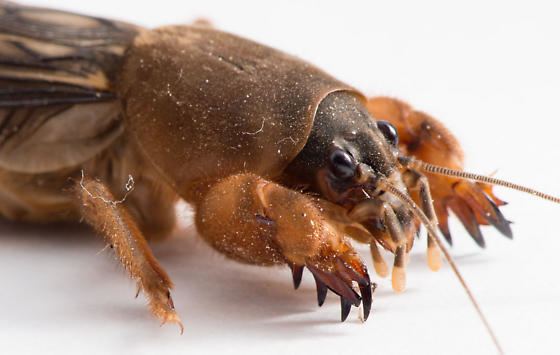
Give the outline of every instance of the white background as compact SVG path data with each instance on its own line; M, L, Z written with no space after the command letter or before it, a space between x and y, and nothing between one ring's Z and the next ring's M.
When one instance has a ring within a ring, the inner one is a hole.
M422 242L411 257L408 292L395 296L387 280L380 280L369 322L360 325L354 308L347 323L339 324L339 302L331 293L323 309L316 308L314 284L306 272L301 290L293 291L288 268L270 269L244 266L228 261L208 248L191 228L181 227L170 241L154 247L157 255L175 282L174 300L187 328L181 337L174 326L160 326L146 311L142 298L134 299L135 288L107 252L99 253L104 245L84 227L32 227L1 223L0 234L0 354L207 354L402 354L493 354L492 344L448 267L435 274L426 269ZM28 2L130 21L147 26L188 22L200 16L210 19L219 28L277 47L306 59L371 95L392 95L408 101L444 121L465 146L468 169L503 177L560 195L560 142L558 102L560 98L560 20L556 2L485 2L453 5L448 2L331 1L266 2L230 1L86 1L38 0ZM509 354L556 353L560 314L559 206L518 193L498 189L499 195L511 203L503 211L514 222L514 242L486 228L487 250L479 250L457 222L452 225L456 243L452 252Z

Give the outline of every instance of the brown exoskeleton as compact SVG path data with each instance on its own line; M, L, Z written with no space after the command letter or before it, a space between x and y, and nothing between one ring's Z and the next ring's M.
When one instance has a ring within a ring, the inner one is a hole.
M308 268L316 279L319 305L323 302L328 289L341 296L342 320L346 319L352 305L363 305L366 319L372 303L372 284L365 266L352 247L348 237L370 245L376 271L383 277L390 272L379 251L379 246L395 254L392 271L393 289L404 290L406 258L421 224L429 230L428 257L430 268L439 269L439 250L446 252L434 231L436 222L448 242L452 242L447 224L448 210L455 212L479 246L484 244L479 225L491 224L507 236L511 236L510 225L498 209L502 203L483 182L501 185L501 181L463 173L460 144L438 121L400 101L385 97L368 99L358 91L305 62L275 50L208 27L174 26L149 30L114 21L0 2L0 214L7 219L34 222L84 219L103 235L148 299L152 313L164 322L181 323L170 296L171 280L151 253L146 241L166 238L175 223L174 204L180 198L195 206L197 231L216 250L242 262L260 265L289 264L297 288L304 268ZM121 191L132 176L135 190Z

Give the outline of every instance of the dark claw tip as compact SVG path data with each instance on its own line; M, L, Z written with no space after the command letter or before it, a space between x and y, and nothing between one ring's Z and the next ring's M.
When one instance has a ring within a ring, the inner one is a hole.
M513 239L513 233L512 231L509 223L506 224L499 228L498 229L505 237L509 239Z
M494 213L494 218L488 218L488 221L500 232L509 239L513 239L512 231L510 225L511 223L504 217L499 208L490 198L486 196L486 200L491 207Z
M371 310L372 298L372 285L368 283L367 285L361 286L360 284L360 291L362 299L363 305L363 309L364 321L366 321L367 320Z
M445 231L440 229L444 238L449 245L449 246L453 246L453 242L451 234L449 231Z
M486 246L485 240L481 231L479 225L473 222L471 225L463 223L465 226L468 232L471 237L479 247L484 249Z
M472 239L473 239L478 246L483 249L486 247L485 240L481 233L478 235L473 235L471 234Z
M347 300L343 297L340 297L341 303L341 322L343 322L347 319L351 309L352 303Z
M324 304L326 297L328 289L325 284L321 281L314 275L313 274L316 284L317 294L317 298L318 306L320 307Z
M295 289L298 289L300 285L302 280L302 276L304 267L303 266L293 265L291 266L290 266L292 271L293 283Z

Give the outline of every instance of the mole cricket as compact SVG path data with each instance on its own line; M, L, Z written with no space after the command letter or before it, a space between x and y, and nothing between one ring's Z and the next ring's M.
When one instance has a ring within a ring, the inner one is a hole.
M182 199L194 207L196 228L200 236L217 251L240 262L264 266L286 264L292 269L294 287L298 287L306 267L316 280L318 306L323 305L328 289L340 297L342 322L347 318L352 306L363 306L363 320L369 317L375 285L350 240L369 245L376 274L383 278L391 274L393 289L398 292L405 290L407 256L422 225L428 231L427 258L430 269L440 269L442 252L467 293L499 350L499 343L438 234L452 244L448 221L449 210L455 213L477 245L484 246L480 225L490 225L511 239L511 225L499 209L505 203L493 194L492 184L520 190L558 203L559 199L504 180L463 172L463 155L459 142L439 121L400 100L388 97L369 97L302 60L263 45L217 30L206 23L148 29L121 22L0 1L0 215L7 220L38 223L85 220L102 236L149 302L150 312L162 322L182 323L171 298L172 281L151 252L148 242L166 239L175 224L175 203ZM395 255L391 270L383 259L379 247Z

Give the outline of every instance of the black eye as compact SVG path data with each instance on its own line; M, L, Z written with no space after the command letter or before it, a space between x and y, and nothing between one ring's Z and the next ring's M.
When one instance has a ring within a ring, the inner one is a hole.
M331 153L330 160L331 169L334 175L342 179L347 179L353 177L355 173L357 166L354 160L351 155L344 151L339 149L336 149Z
M398 133L394 125L386 121L377 121L377 126L380 131L388 142L393 146L397 146L399 141Z

